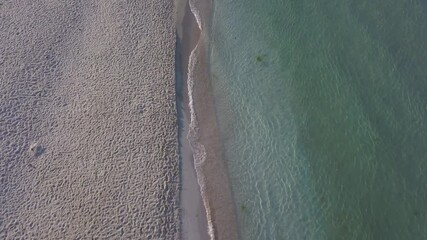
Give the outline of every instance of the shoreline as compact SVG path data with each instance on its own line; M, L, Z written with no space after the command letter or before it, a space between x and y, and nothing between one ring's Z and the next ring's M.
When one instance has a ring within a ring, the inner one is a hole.
M190 121L186 126L193 125L194 139L189 139L191 147L197 147L192 153L198 156L203 155L203 159L197 159L193 164L193 173L196 172L197 180L199 183L199 194L202 197L204 208L205 225L200 225L200 221L192 219L199 222L199 232L204 230L208 231L211 239L237 239L237 226L235 208L228 180L228 174L225 162L222 157L222 146L217 123L214 101L210 84L208 60L206 41L204 31L205 20L209 18L211 11L211 1L192 3L198 6L191 6L199 11L194 13L187 2L186 4L186 13L183 19L181 32L185 41L186 33L189 42L183 42L182 57L183 66L188 66L191 60L189 58L196 54L194 64L192 74L195 80L190 83L187 74L182 74L189 85L185 86L187 91L182 91L188 94L183 102L187 102L187 107L183 109L185 118ZM185 224L186 218L184 205L181 204L183 213L181 217L183 224L182 233L185 237ZM189 172L185 172L183 168L182 174L188 176ZM181 156L185 158L187 153L183 151ZM183 71L190 73L187 68L183 67ZM184 189L180 194L185 194ZM183 185L187 182L183 180ZM184 200L183 195L180 200ZM180 29L177 27L178 34Z
M181 175L180 209L181 215L181 239L190 239L209 240L206 214L201 196L194 165L194 161L193 154L188 141L187 136L189 129L190 120L189 109L189 102L187 82L188 76L188 64L191 52L200 37L200 32L190 9L188 0L184 1L177 1L177 28L176 52L177 104L179 135L179 148Z

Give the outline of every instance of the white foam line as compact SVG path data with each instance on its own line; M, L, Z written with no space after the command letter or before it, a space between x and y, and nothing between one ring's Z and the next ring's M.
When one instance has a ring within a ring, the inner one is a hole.
M189 101L190 117L189 129L187 137L191 149L193 153L194 162L197 179L206 213L208 228L208 233L211 240L215 239L214 227L213 226L211 211L207 197L206 192L206 182L205 177L202 171L202 168L206 160L206 151L204 145L199 142L198 125L197 117L195 112L194 105L194 100L193 96L194 88L195 72L198 58L199 58L197 50L198 50L198 43L191 53L189 59L187 84L188 90ZM190 8L196 20L199 27L200 31L202 31L201 20L200 14L194 5L192 0L189 0Z
M194 2L193 0L189 0L189 3L191 11L196 19L198 25L200 30L202 30L202 26L201 19L203 18L201 18L199 10L194 6Z

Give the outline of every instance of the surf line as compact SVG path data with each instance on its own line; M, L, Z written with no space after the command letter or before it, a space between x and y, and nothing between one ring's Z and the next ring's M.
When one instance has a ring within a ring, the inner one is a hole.
M187 83L189 103L190 119L189 128L187 138L189 142L190 148L193 154L194 164L197 180L199 186L202 199L203 203L206 213L208 228L208 233L211 240L215 240L215 234L214 227L212 219L212 214L211 210L207 196L206 187L206 178L203 172L203 167L206 160L206 151L204 145L199 142L199 131L197 117L195 110L194 103L194 96L193 98L195 79L196 79L197 65L199 57L198 50L199 52L199 42L203 40L202 37L202 27L200 14L198 10L194 5L193 0L189 0L190 9L196 20L201 34L196 45L189 56L188 69Z

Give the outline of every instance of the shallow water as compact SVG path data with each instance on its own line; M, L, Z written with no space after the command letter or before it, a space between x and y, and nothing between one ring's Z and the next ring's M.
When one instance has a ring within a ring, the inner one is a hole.
M383 0L340 0L302 1L280 0L269 1L243 0L215 0L210 34L211 78L216 104L216 110L224 147L224 158L227 162L237 211L241 239L427 239L427 160L426 120L427 116L427 16L424 1L398 0L392 2Z

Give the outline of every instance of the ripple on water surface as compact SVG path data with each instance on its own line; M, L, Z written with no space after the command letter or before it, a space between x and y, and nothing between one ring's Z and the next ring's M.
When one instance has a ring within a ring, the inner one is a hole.
M216 99L217 112L227 162L229 166L235 202L237 206L241 239L423 239L427 238L425 207L427 192L426 187L426 117L427 59L427 18L421 1L396 1L391 4L383 0L343 1L253 1L219 1L215 2L211 42L212 83Z

